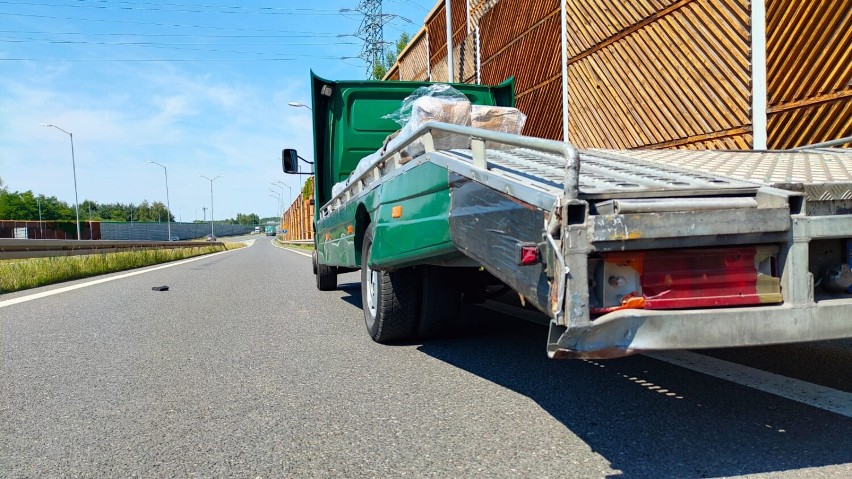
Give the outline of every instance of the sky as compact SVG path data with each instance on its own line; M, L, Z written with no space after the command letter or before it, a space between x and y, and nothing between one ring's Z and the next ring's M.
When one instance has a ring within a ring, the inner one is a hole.
M209 220L211 182L199 175L213 179L213 202L215 219L234 218L238 213L276 216L279 204L272 195L282 195L286 205L296 198L306 177L286 175L281 170L280 149L295 147L303 158L313 159L310 110L288 106L289 101L310 104L309 71L333 80L366 78L366 64L359 58L364 42L354 36L364 17L356 11L361 0L302 1L298 0L0 0L0 177L10 191L31 191L75 204L73 162L76 166L77 193L80 203L87 199L100 203L166 202L166 171L168 175L168 201L176 221ZM394 42L403 32L414 35L437 0L385 0L382 7L388 22L383 29L385 42ZM74 135L70 135L42 124L52 124ZM284 190L270 183L284 181Z

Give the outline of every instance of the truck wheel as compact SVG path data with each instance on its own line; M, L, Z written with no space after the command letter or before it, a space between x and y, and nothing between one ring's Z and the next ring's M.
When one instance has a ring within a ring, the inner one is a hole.
M317 275L317 263L318 265L317 257L317 253L315 249L312 254L312 262L313 274Z
M422 303L418 328L418 335L423 339L427 339L437 337L451 333L458 320L462 296L460 288L451 269L434 266L425 266L422 272Z
M334 291L337 287L337 267L329 266L319 263L318 258L315 262L315 275L317 287L320 291ZM314 256L316 256L317 252L314 252Z
M420 287L418 277L412 269L405 269L392 272L373 270L368 266L373 242L373 228L371 224L366 231L362 247L361 263L361 285L362 303L367 331L373 340L380 343L408 340L413 337L417 322L418 299Z

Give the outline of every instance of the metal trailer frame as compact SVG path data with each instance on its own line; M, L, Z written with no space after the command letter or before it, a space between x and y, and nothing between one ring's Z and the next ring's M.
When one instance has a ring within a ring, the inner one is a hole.
M531 212L525 223L539 222L540 245L545 252L545 267L524 276L508 260L474 248L463 225L451 223L452 236L460 251L474 261L458 265L488 264L490 272L514 288L550 318L547 351L550 357L607 358L651 350L746 346L852 337L852 294L815 299L813 274L809 270L809 243L818 239L852 239L852 215L830 208L831 214L808 214L809 202L818 202L795 182L756 182L753 177L722 176L714 169L673 160L672 151L578 151L571 144L429 121L348 180L346 188L320 209L321 218L329 215L377 187L381 178L397 176L428 161L446 168L450 174L502 196ZM682 248L714 245L721 241L726 244L778 244L783 305L680 310L623 309L594 318L589 313L589 255L603 251ZM723 160L743 167L771 156L794 160L797 153L771 152L723 152ZM433 131L470 137L470 149L434 150ZM415 158L403 157L403 148L419 140L426 152ZM839 155L850 167L840 182L852 183L852 155ZM673 153L707 160L720 152ZM547 295L535 290L544 285Z

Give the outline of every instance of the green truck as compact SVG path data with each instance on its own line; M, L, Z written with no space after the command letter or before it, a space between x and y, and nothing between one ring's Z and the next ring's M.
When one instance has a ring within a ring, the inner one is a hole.
M695 151L676 150L580 151L570 144L459 124L429 121L402 128L390 118L416 92L436 86L427 82L328 81L311 73L314 155L315 250L312 262L319 290L336 290L338 273L360 270L362 302L367 332L379 343L431 338L453 329L465 302L484 302L510 291L518 307L536 310L549 325L547 352L550 357L609 358L651 350L759 345L852 337L852 273L849 269L852 229L848 192L852 190L852 156L848 151L822 147L791 152ZM514 103L513 81L494 86L455 83L451 86L473 105L511 107ZM300 174L298 152L287 148L281 153L285 173ZM787 172L776 175L762 164Z

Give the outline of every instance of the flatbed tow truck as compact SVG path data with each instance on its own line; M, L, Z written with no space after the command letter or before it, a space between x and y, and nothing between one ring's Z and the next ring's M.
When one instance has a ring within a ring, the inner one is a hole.
M460 303L482 301L497 286L514 290L521 304L534 308L550 319L546 353L552 358L612 358L644 351L765 345L852 337L852 271L852 155L847 149L814 147L795 151L579 150L567 143L454 124L428 121L406 131L385 147L383 141L399 127L384 117L424 82L328 81L312 74L314 128L315 236L314 270L319 290L336 289L338 273L361 270L364 319L371 338L382 343L432 337L448 330L458 318ZM512 81L495 87L452 84L475 104L513 106ZM289 149L282 152L285 173L298 173L298 153ZM442 150L438 143L450 136L465 146ZM409 145L420 144L423 151L411 157Z

